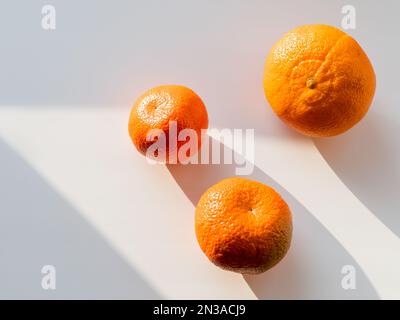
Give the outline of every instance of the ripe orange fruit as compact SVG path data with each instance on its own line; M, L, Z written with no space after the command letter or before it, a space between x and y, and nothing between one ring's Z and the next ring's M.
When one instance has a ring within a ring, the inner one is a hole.
M266 97L274 111L285 123L302 133L309 136L316 137L333 136L344 132L352 127L361 120L368 110L373 98L375 90L375 74L369 59L360 46L352 37L334 27L325 25L306 25L296 28L288 33L273 46L266 60L264 75L264 88Z
M144 93L135 103L131 111L128 128L131 139L138 150L145 155L148 149L155 141L146 139L151 129L158 129L164 131L166 140L165 148L157 151L164 153L166 163L171 162L170 153L178 153L181 146L185 144L185 141L179 141L175 136L176 143L170 142L170 124L174 122L176 123L177 136L184 129L195 129L197 142L195 148L196 153L201 145L201 129L208 129L208 116L206 108L200 97L193 91L186 87L178 85L163 85L151 89ZM192 156L195 152L190 151L188 156ZM174 159L178 162L179 159Z
M234 177L223 180L209 188L202 196L196 208L195 219L195 227L197 239L202 250L212 262L223 269L248 274L254 274L263 272L274 266L284 257L290 246L292 231L292 225L290 209L286 203L275 190L261 183L243 178Z

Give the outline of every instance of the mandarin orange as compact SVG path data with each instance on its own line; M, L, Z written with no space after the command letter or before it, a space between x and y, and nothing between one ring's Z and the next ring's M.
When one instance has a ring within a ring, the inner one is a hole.
M151 89L144 93L135 103L131 111L128 127L130 136L138 151L145 155L150 156L147 152L149 147L155 142L150 136L151 130L159 130L165 133L166 142L164 148L159 148L165 158L165 162L169 163L172 161L170 155L173 154L177 155L180 148L187 142L178 140L174 143L169 139L171 125L173 122L176 126L176 136L184 129L191 129L195 131L197 142L195 146L195 151L188 155L189 157L194 155L201 146L201 129L208 129L208 116L206 108L200 97L192 90L186 87L178 85L163 85ZM173 160L179 162L179 158L176 155ZM156 155L160 158L160 153Z
M195 211L195 228L197 239L202 250L212 262L223 269L246 274L254 274L264 272L278 263L285 255L289 248L292 234L292 221L289 207L279 194L273 189L262 183L243 178L235 177L223 180L209 188L201 197Z
M375 74L371 63L360 45L349 35L334 27L326 25L306 25L294 29L286 34L273 46L266 60L264 74L264 89L267 100L276 114L289 126L306 135L314 137L322 137L338 135L348 130L361 120L368 110L373 98L375 90Z

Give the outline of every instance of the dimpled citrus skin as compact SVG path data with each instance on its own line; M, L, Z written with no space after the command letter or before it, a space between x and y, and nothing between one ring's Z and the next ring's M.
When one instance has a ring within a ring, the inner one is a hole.
M146 141L146 137L150 129L161 129L165 133L167 142L165 151L168 163L169 143L169 121L176 121L178 135L181 129L193 129L196 131L198 140L198 149L201 145L201 129L208 129L208 116L206 108L200 97L192 90L186 87L178 85L163 85L150 89L138 98L131 110L128 127L130 136L138 151L145 155L148 148L153 142L151 141ZM177 149L186 142L178 140Z
M352 127L361 120L368 110L373 98L375 90L375 74L369 59L360 46L353 38L335 27L324 25L304 25L289 32L273 46L266 60L264 74L264 88L266 97L274 111L286 124L306 135L314 137L334 136L344 132Z
M195 227L197 239L202 250L212 262L223 269L246 274L255 274L263 272L274 266L284 257L290 246L292 231L291 213L289 207L276 191L261 183L243 178L234 177L223 180L209 188L202 196L196 208L195 219Z

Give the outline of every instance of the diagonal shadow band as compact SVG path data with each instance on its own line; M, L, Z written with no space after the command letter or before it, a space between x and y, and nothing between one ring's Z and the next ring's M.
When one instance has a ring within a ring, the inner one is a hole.
M400 201L398 197L398 191L400 187L400 145L397 132L399 127L399 122L393 115L379 114L376 110L383 110L383 105L378 101L364 119L356 126L344 134L339 136L326 139L314 139L314 143L323 157L338 176L363 204L367 207L393 232L400 238Z
M244 279L255 294L260 299L378 299L378 295L360 267L352 257L322 225L290 194L266 174L255 166L253 172L246 177L269 185L275 189L282 195L289 205L293 215L294 233L291 247L286 257L276 266L270 270L260 275L243 275ZM204 191L212 185L224 178L235 176L237 165L233 164L208 164L166 165L169 171L181 189L195 206ZM356 290L345 290L342 286L342 268L347 265L352 265L356 271ZM211 139L211 144L220 144L220 149L228 149L215 139Z
M1 179L0 188L1 199L0 206L0 298L5 299L160 299L160 295L133 269L77 211L71 204L64 199L33 169L13 150L0 139L0 175ZM44 265L53 265L56 269L56 290L44 290L41 286L42 276L41 270Z

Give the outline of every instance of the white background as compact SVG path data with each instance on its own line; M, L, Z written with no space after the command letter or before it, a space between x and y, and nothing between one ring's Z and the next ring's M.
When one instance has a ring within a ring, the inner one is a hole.
M262 76L264 60L272 44L287 31L301 24L324 23L340 27L342 6L349 3L342 1L20 1L2 0L0 7L0 298L291 298L400 298L400 216L399 131L398 56L399 6L396 1L351 1L357 11L357 29L348 31L361 44L373 63L377 77L377 89L374 101L366 118L352 130L338 137L323 139L308 139L286 128L275 116L265 100L262 87ZM132 146L127 133L127 123L131 105L142 92L156 85L170 83L182 84L191 87L202 97L208 109L211 128L256 128L255 171L250 177L275 187L291 206L294 220L294 235L291 249L283 261L271 270L259 276L244 276L220 270L209 262L196 243L193 221L194 207L203 190L222 178L235 174L236 165L171 167L150 165ZM47 32L41 28L41 9L44 4L54 4L57 15L57 30ZM54 264L57 271L57 290L43 291L41 267ZM344 290L341 285L343 265L354 265L357 276L357 290Z

